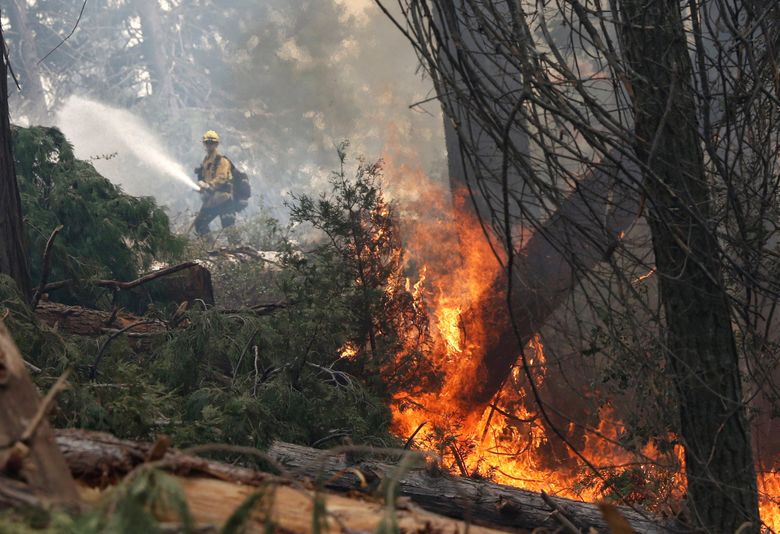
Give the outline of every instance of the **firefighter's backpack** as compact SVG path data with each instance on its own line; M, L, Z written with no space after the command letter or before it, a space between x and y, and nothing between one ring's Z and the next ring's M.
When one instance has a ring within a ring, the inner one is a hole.
M251 187L248 175L244 172L240 170L230 160L231 167L231 171L233 182L233 191L235 200L242 201L248 200L251 196Z

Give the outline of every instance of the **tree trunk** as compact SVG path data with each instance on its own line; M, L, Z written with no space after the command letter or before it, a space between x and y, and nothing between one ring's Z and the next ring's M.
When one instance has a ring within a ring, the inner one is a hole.
M682 438L684 443L688 489L688 502L691 522L708 532L735 532L746 522L751 522L750 532L760 531L755 472L743 399L737 351L731 325L730 311L721 271L714 224L710 219L710 200L696 118L696 103L691 88L692 70L679 2L672 0L622 0L620 25L632 88L637 155L644 164L649 198L649 217L667 331L667 354L679 394Z
M166 41L165 37L166 32L161 21L161 11L158 0L137 0L138 11L143 35L143 48L147 66L152 82L152 96L158 105L165 106L174 106L173 96L174 93L170 71L171 65L165 45Z
M492 289L464 315L463 322L467 325L473 321L484 326L491 333L481 351L477 378L464 377L471 385L459 389L463 392L461 404L465 413L482 411L500 389L515 363L520 350L542 327L547 320L570 295L581 276L609 257L617 245L621 234L635 221L640 209L640 200L630 185L635 183L639 170L629 161L621 161L611 153L591 174L583 178L573 193L563 201L556 213L538 229L515 259L511 305L516 330L513 326L507 303L508 282L505 276L499 278Z
M523 74L510 62L502 59L493 53L494 46L482 32L469 2L464 0L443 3L433 13L446 45L435 58L434 83L444 110L444 126L450 186L454 197L468 197L472 209L486 227L491 227L494 218L500 216L504 208L502 196L504 152L509 149L524 154L528 152L528 136L516 128L511 129L506 140L495 137L496 123L502 126L517 119L512 112L523 86ZM490 20L492 24L514 24L512 2L497 4ZM510 165L505 176L511 192L521 199L524 177L516 166ZM512 209L513 215L518 215L520 209ZM490 239L496 239L495 235L489 233Z
M4 54L0 53L2 67L0 71L0 273L11 276L16 282L23 295L28 298L31 294L30 277L26 254L22 213L20 196L16 179L8 105L8 67ZM5 41L0 27L0 51L5 50Z
M454 196L469 194L473 210L487 227L507 209L512 221L543 220L539 192L525 192L522 163L530 149L527 134L515 125L501 135L500 130L519 121L516 113L523 89L523 74L518 66L522 62L509 60L496 51L496 45L488 39L484 24L509 27L518 41L527 38L521 14L512 2L494 2L475 13L478 8L467 0L437 2L432 15L437 31L437 39L443 43L435 58L429 58L431 72L444 113L450 184ZM457 404L463 415L481 412L499 391L512 369L522 348L571 294L581 276L609 257L621 234L635 221L639 211L639 195L635 193L640 174L635 165L611 152L582 179L573 193L562 201L557 213L545 220L514 260L511 304L507 305L508 278L505 274L499 277L492 288L464 314L462 320L468 333L469 324L480 324L491 333L480 349L477 376L461 377L468 383L452 389L463 392ZM487 236L500 249L505 248L502 237L488 227ZM504 185L508 191L508 198L502 197ZM504 169L505 157L511 162Z
M16 68L22 90L21 95L23 100L21 114L26 114L31 123L40 123L46 118L47 110L38 62L38 52L35 44L36 38L28 23L26 0L10 0L8 4L8 14L11 26L17 36L18 57L20 61Z
M430 468L414 468L398 473L398 464L365 458L358 460L346 455L276 441L269 451L269 455L286 469L287 475L297 479L326 481L327 489L345 492L361 491L361 481L349 468L360 469L371 492L378 490L380 483L398 477L398 494L409 498L418 506L435 513L479 524L511 529L560 528L561 524L555 513L564 515L584 533L591 527L601 532L608 528L597 505L553 497L545 497L537 493L479 480L453 477ZM102 486L114 483L148 457L153 445L122 440L107 434L77 430L58 430L57 441L75 478L92 485ZM255 471L191 456L168 450L165 459L168 469L178 474L205 475L227 481L255 485L274 477ZM659 533L672 531L674 525L644 515L628 508L619 508L620 512L639 533Z

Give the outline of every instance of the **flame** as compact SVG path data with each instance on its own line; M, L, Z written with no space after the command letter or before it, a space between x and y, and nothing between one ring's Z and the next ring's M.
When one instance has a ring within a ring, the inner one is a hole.
M774 532L780 532L780 469L777 462L774 470L767 472L760 472L758 478L759 502L760 515L763 522Z
M622 440L627 430L610 404L603 401L593 424L583 429L584 439L574 452L571 447L561 447L562 441L536 407L529 378L540 389L548 378L547 358L541 336L534 336L523 350L530 376L517 366L497 396L481 414L464 414L456 408L463 392L479 380L479 352L490 334L469 311L494 285L501 267L485 238L482 228L466 207L465 195L449 204L450 189L432 182L420 166L409 162L417 161L413 150L401 145L396 132L390 132L384 157L386 174L392 178L387 187L401 209L407 267L419 272L417 279L405 278L404 287L412 296L415 309L430 316L436 326L426 333L430 336L426 356L439 379L436 386L395 393L390 406L395 434L405 440L414 434L414 446L439 453L443 466L454 473L488 477L495 482L592 502L616 496L620 485L622 499L647 506L656 513L677 514L685 492L684 451L672 435L663 440L626 447ZM780 512L777 503L780 492L780 474L764 473L760 479L762 520L776 531L780 530ZM562 433L571 435L578 423L572 421ZM636 280L640 284L655 273L651 271ZM410 344L419 342L418 335L410 335ZM531 235L519 229L525 240ZM596 468L603 478L595 474L591 466Z
M457 353L461 353L462 334L460 326L460 318L462 311L460 307L455 307L443 306L437 313L439 331L446 344L448 353L450 354Z
M351 360L355 358L358 354L358 348L355 344L351 342L347 342L339 349L339 353L340 357Z

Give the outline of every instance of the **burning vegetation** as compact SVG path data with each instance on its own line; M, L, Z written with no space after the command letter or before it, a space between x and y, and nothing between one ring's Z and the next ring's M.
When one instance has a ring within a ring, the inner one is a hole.
M450 473L475 478L485 478L504 484L590 502L604 500L640 506L666 517L680 514L686 492L684 449L674 432L642 436L622 422L623 413L614 406L627 398L613 397L597 383L570 382L562 360L547 357L542 332L537 332L522 346L522 334L515 329L516 359L498 391L487 403L476 402L473 393L485 379L486 348L497 345L490 336L514 334L499 322L510 320L500 307L507 307L506 297L496 296L496 290L504 281L505 258L484 239L486 230L469 209L466 191L450 205L447 193L432 183L418 167L396 164L393 157L387 156L392 193L396 191L402 215L403 250L392 255L417 274L404 282L418 319L399 331L404 339L396 361L382 370L390 389L394 432L410 447L437 453ZM777 501L780 473L758 467L761 519L773 530L780 528L780 508ZM562 403L546 402L550 395L567 388L581 390L594 414L565 404L577 402L572 394ZM424 375L415 367L413 376L398 377L411 371L398 364L409 353L415 353L426 362ZM350 358L360 358L361 347L351 344L344 349ZM522 243L532 242L533 232L520 229ZM653 271L636 277L637 286L652 278ZM390 147L390 154L402 150L396 145ZM494 306L490 311L475 309L482 306ZM388 283L387 291L394 291L397 285ZM553 381L567 381L562 387Z

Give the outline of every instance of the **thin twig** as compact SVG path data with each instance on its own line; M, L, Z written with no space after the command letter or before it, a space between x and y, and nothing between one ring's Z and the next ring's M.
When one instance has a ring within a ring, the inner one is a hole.
M554 501L542 490L541 497L552 510L551 516L556 519L569 534L581 534L581 532L568 517L559 504Z
M143 325L156 323L156 320L143 320L131 324L123 328L112 333L100 349L91 368L90 375L90 380L95 380L99 363L106 349L112 341L124 333L136 327Z
M87 4L88 0L84 0L80 12L76 21L72 29L68 35L64 38L61 41L58 45L51 50L43 57L37 62L38 65L48 58L48 57L58 49L73 35L77 28L81 20Z
M450 448L452 452L457 464L462 476L468 478L469 474L464 462L460 453L457 449L454 444L450 443Z
M414 439L416 436L427 423L427 421L425 421L419 425L416 429L410 436L405 443L403 449L409 449L410 447L413 443Z
M259 350L257 345L254 345L254 365L255 375L252 394L253 397L256 397L257 392L257 388L259 380L259 370L258 366L259 360Z
M52 232L47 241L44 251L42 265L42 270L40 282L32 297L32 310L36 309L47 283L51 268L51 255L54 242L57 236L65 226L59 224Z

